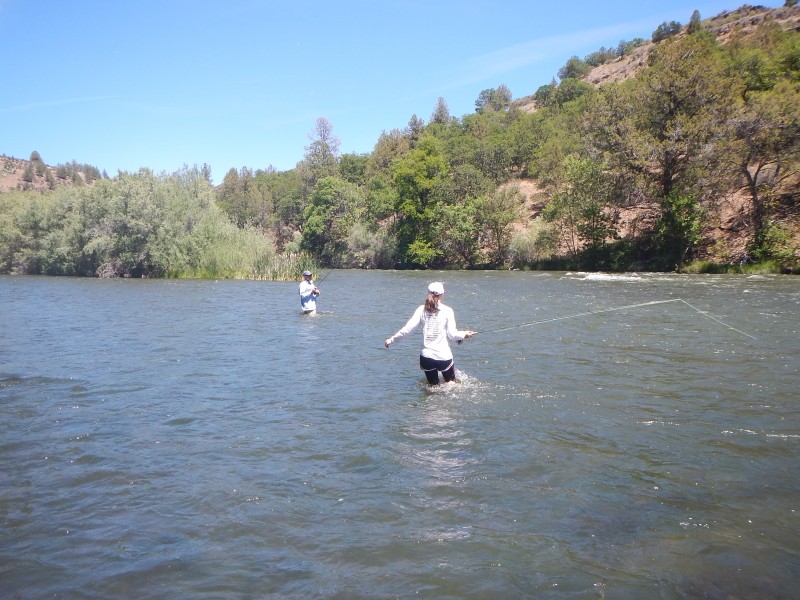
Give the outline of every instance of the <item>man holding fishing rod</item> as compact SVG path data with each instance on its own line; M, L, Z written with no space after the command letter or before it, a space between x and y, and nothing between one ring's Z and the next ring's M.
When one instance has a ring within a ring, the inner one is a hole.
M320 291L315 285L312 278L312 271L306 270L303 274L304 279L299 285L299 291L301 307L303 314L314 316L316 313L316 298L320 295Z
M457 330L454 311L442 303L444 288L442 282L432 282L428 287L428 291L424 304L420 305L406 324L395 334L383 342L387 348L398 339L403 337L415 329L419 324L423 324L423 346L420 353L420 367L425 373L427 381L431 386L439 384L439 371L443 375L445 382L455 382L456 376L453 355L447 340L455 340L460 344L463 340L474 336L477 332L468 330L462 331Z

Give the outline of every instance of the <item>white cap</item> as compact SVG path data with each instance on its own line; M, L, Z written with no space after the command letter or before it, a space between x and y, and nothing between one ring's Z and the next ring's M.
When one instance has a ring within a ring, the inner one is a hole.
M440 295L444 294L444 288L442 282L431 282L428 287L428 291L436 295Z

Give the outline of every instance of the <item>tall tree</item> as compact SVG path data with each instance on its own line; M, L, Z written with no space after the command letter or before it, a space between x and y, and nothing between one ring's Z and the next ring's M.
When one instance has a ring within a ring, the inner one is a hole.
M591 66L577 56L572 56L563 67L560 68L558 72L558 76L562 81L568 79L579 79L586 76L591 70Z
M678 270L682 267L690 253L700 238L703 214L696 199L690 195L684 195L673 192L661 200L661 213L655 228L656 247L658 254L658 259L666 268Z
M652 42L657 43L669 38L677 35L681 31L682 27L680 23L675 21L668 22L664 21L652 34L651 37Z
M740 93L740 86L728 73L714 42L705 37L688 36L663 42L651 53L648 68L634 80L602 88L587 113L587 128L593 148L603 152L611 167L619 171L622 176L638 179L645 188L641 190L647 197L666 198L677 187L687 193L700 184L699 174L705 173L704 178L718 172L719 144L727 129L726 124L734 113ZM711 184L702 186L708 191L720 188Z
M417 141L422 134L424 129L425 124L422 119L418 118L416 114L413 114L408 123L408 127L409 137L412 143Z
M604 246L613 235L610 218L605 209L612 201L611 193L613 189L606 165L590 159L582 158L572 155L565 160L565 178L560 188L546 208L544 215L545 219L559 224L562 234L562 239L575 257L580 251L584 251L593 267L598 267Z
M479 206L476 200L471 198L466 201L455 204L440 204L437 210L437 216L432 225L434 237L433 245L437 252L437 257L442 265L456 265L462 268L474 266L479 259L481 250L478 229ZM437 264L433 262L431 266Z
M524 197L517 186L511 185L496 190L491 194L480 199L478 206L477 218L481 231L481 238L487 248L492 263L496 265L504 265L508 259L512 235L512 224L519 220L524 201Z
M434 124L445 125L449 124L450 120L450 114L448 106L444 98L443 97L439 97L435 108L430 119L430 123Z
M512 94L510 90L505 84L501 84L497 89L486 89L481 91L475 103L476 108L476 112L481 112L489 110L494 111L505 111L510 107L512 100Z
M408 265L429 266L441 252L435 248L433 229L437 209L434 192L440 179L447 176L449 168L441 150L441 143L432 136L428 135L421 138L415 149L400 157L393 165L393 180L398 192L396 211L398 215L396 225L402 258Z
M317 118L313 132L309 134L310 144L306 147L303 161L298 166L298 170L304 180L307 194L312 193L317 181L325 177L336 176L338 171L339 151L340 141L333 133L333 125L325 116Z
M786 183L795 180L800 174L800 93L792 83L783 81L770 90L751 95L734 122L736 140L734 144L738 170L752 199L751 222L757 247L762 242L766 227L766 218L770 206Z
M690 20L687 26L687 33L691 35L702 32L702 25L699 10L694 10L690 18Z
M363 195L356 185L335 177L325 177L319 181L306 207L304 215L305 219L303 229L302 247L316 255L327 265L340 266L338 262L347 249L347 240L351 229L360 219L364 208Z
M368 160L367 167L367 177L370 178L379 174L389 174L391 164L395 159L409 151L411 148L411 141L407 135L398 129L394 129L387 133L384 131L381 133Z

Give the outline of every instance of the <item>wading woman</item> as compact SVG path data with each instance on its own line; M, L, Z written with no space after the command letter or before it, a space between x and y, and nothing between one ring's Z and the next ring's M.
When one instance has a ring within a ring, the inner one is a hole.
M420 367L424 371L429 384L434 385L439 383L439 371L443 375L445 382L455 382L455 369L452 352L447 340L454 340L460 342L473 336L476 332L467 330L462 331L457 330L454 311L442 303L444 290L442 282L433 282L428 287L428 292L424 304L418 307L407 323L395 334L383 342L387 348L397 340L412 332L419 324L423 325L423 346L420 353Z

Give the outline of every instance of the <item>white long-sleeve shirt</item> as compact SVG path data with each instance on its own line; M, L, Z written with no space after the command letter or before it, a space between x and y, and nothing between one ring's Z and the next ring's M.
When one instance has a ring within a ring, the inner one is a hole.
M464 339L467 332L457 330L454 312L450 307L440 303L438 313L432 314L427 312L424 305L420 305L406 324L395 334L389 339L391 343L413 331L418 325L423 324L423 346L421 350L421 355L435 360L449 360L454 357L447 340L459 341Z
M301 307L302 311L312 311L316 310L316 304L315 302L317 295L313 293L315 286L312 280L303 280L299 285L299 291Z

